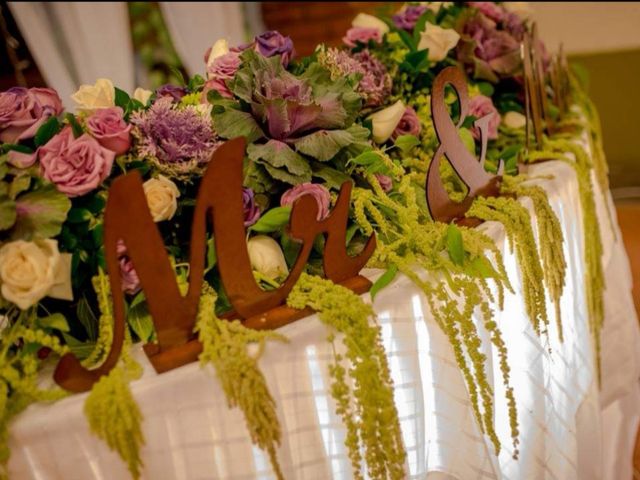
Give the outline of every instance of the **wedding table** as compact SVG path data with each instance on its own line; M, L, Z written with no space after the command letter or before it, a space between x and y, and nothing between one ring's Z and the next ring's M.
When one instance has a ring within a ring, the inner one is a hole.
M559 342L552 313L548 337L537 337L526 315L517 266L501 225L490 221L478 227L492 237L503 252L506 269L517 294L507 294L503 311L497 311L496 319L507 343L520 425L519 460L512 459L507 410L497 356L486 337L483 347L488 359L488 375L494 389L496 429L504 446L497 457L489 440L482 435L475 420L463 378L446 337L436 324L421 292L408 278L400 275L375 298L374 307L377 312L395 386L395 398L406 448L408 478L504 479L631 479L631 459L640 413L640 333L631 295L631 275L609 192L595 191L604 252L602 260L606 279L604 328L602 334L602 383L598 386L594 351L588 325L584 285L583 232L577 181L573 169L563 161L551 161L528 167L529 175L547 177L534 180L546 190L562 226L567 267L566 284L561 301L564 343ZM212 369L193 364L157 376L139 348L135 354L144 367L144 376L131 387L143 413L146 444L142 449L143 479L273 479L268 457L251 443L241 411L229 408ZM333 355L325 327L315 314L280 329L290 342L269 342L260 364L277 405L283 436L278 456L285 478L304 480L353 478L344 441L345 431L330 394L328 367ZM130 476L122 460L90 432L83 411L84 395L74 395L51 406L33 405L11 425L11 478L42 480L57 479L126 479ZM374 280L382 272L368 269L365 274Z

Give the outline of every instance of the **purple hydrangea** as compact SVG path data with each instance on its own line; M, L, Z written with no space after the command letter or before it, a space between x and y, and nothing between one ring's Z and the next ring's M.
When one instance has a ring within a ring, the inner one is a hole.
M208 115L204 115L194 106L187 106L181 107L172 103L172 98L164 97L159 99L146 111L140 110L132 114L130 121L135 127L133 132L136 139L136 148L138 156L150 158L158 167L161 171L173 176L180 176L199 171L199 167L208 162L213 152L220 143L212 127L211 121Z
M254 193L252 189L248 188L243 188L242 196L243 196L244 225L246 227L253 225L257 221L260 216L260 210L258 206L255 202Z
M421 5L412 5L408 6L393 16L392 20L397 27L409 31L413 30L417 21L423 13L427 10L427 6Z

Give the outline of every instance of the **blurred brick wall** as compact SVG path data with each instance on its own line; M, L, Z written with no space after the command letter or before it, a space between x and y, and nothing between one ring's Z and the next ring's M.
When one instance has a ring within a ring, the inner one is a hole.
M283 34L291 37L298 55L306 55L311 54L319 43L325 43L329 45L339 45L353 18L360 12L374 13L380 9L390 8L390 2L262 2L262 12L265 25L269 30L278 30Z

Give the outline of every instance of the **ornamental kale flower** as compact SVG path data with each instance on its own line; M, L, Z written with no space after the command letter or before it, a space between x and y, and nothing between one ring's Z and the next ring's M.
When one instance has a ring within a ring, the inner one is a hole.
M478 12L464 24L462 37L458 47L458 59L468 67L476 78L497 82L501 78L512 76L520 67L521 63L519 42L507 31L498 29L497 24L479 12Z
M396 14L394 15L392 19L396 27L409 31L413 30L417 21L420 17L429 7L422 5L411 5L404 8Z
M174 177L184 177L194 173L199 173L210 158L213 152L220 143L212 127L208 115L196 106L183 106L175 105L170 97L159 98L147 111L140 110L132 114L130 120L134 127L133 134L136 139L136 152L138 156L148 158L152 161L161 172Z

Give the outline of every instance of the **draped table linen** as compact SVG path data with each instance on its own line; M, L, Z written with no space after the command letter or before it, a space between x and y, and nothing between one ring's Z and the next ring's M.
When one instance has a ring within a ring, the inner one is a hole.
M394 383L394 393L407 454L407 478L452 479L631 479L631 456L640 413L640 333L631 295L631 275L610 195L595 188L597 212L602 233L605 283L605 321L602 336L602 384L598 386L592 336L590 332L585 293L584 235L577 180L573 168L563 161L551 161L528 167L527 173L548 192L549 200L560 221L565 239L563 248L567 264L566 284L561 300L564 342L559 342L553 306L548 300L549 336L537 337L526 314L517 264L500 223L487 222L479 227L496 242L503 254L507 272L516 293L506 292L503 311L493 308L508 349L520 431L519 460L513 460L507 409L497 355L479 319L475 319L482 336L489 380L494 390L496 430L503 446L498 455L476 422L464 381L445 334L437 327L422 291L401 274L377 296L374 302ZM229 408L212 368L191 364L157 376L139 348L135 354L145 369L143 377L131 385L144 417L143 479L274 479L267 456L251 443L241 411ZM326 340L328 331L316 314L279 329L290 343L270 342L259 363L276 402L283 435L278 457L286 479L353 479L344 439L346 432L331 397L328 367L334 357L332 347ZM72 396L51 406L33 405L11 425L9 470L12 478L40 480L59 479L126 479L130 477L121 459L90 432L82 408L87 394ZM374 280L382 271L368 270L363 273ZM532 211L530 200L520 201Z

